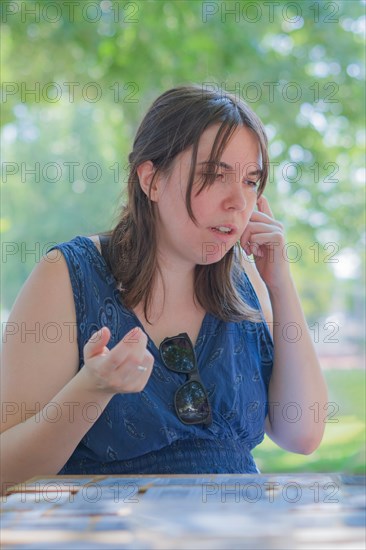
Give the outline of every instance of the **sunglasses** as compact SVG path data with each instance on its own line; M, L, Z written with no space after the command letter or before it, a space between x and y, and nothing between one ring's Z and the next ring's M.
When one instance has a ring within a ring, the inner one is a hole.
M196 355L191 341L187 333L181 333L176 336L164 338L159 347L160 356L166 368L174 372L188 374L188 381L178 388L175 394L174 401L176 413L180 420L185 424L189 425L202 423L208 426L212 423L212 413L207 393L200 378L197 364Z

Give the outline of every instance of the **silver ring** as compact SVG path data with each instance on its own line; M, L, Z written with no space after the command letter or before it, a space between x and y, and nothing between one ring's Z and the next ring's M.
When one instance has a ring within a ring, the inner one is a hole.
M138 367L137 365L137 370L138 370L142 372L146 372L147 371L147 367L140 365Z

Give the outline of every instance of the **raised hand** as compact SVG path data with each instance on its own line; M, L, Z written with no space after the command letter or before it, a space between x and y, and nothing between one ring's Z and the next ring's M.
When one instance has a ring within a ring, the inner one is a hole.
M106 346L110 338L110 332L107 327L103 327L91 337L84 347L84 366L81 370L87 382L88 388L94 391L99 390L104 393L113 395L117 393L134 393L142 391L147 383L152 371L154 359L150 352L146 349L147 343L147 336L138 326L133 329L110 351Z
M257 269L261 277L269 288L276 287L281 284L283 278L289 275L289 269L288 262L284 253L285 239L283 225L279 222L275 220L267 199L262 195L257 202L257 206L258 210L253 212L248 224L243 233L240 240L240 244L248 255L253 254Z

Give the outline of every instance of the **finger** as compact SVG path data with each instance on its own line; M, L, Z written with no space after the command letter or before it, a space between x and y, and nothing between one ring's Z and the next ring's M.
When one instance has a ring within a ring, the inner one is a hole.
M148 369L148 367L142 365L138 365L137 368L138 371L141 372L146 372Z
M146 350L143 357L142 361L140 361L137 367L137 370L141 373L145 373L149 376L151 371L154 364L154 358L151 353L147 350Z
M253 211L253 212L250 218L250 222L255 222L259 221L266 222L272 224L273 224L279 227L283 227L283 225L278 221L269 215L263 212L257 211Z
M139 365L142 366L146 367L147 369L151 369L154 363L154 358L152 354L146 349L144 352L144 353L141 360L139 361Z
M117 368L123 363L129 359L131 359L131 363L142 364L138 359L143 358L146 351L147 343L147 336L143 330L139 327L135 327L127 333L110 351L108 362L112 367Z
M274 216L272 211L269 205L269 203L265 196L263 195L262 195L258 198L257 202L257 205L259 212L262 212L269 216L269 217L274 218Z
M264 254L263 253L261 249L259 244L255 243L249 243L251 244L247 245L249 251L249 255L253 255L255 257L263 257Z
M274 223L271 219L271 223L255 222L249 222L245 232L243 233L249 233L249 235L253 235L259 233L269 233L272 231L277 234L279 233L281 228L281 224Z
M249 240L248 245L252 245L255 244L260 246L264 246L268 245L269 246L273 245L278 246L276 243L280 243L281 245L281 234L277 233L259 233L251 235L250 242Z
M264 246L273 247L283 244L282 234L278 232L273 232L267 233L263 233L255 233L248 236L246 241L242 243L242 247L247 254L252 254L255 256L263 256L262 252L261 252L259 247L266 247Z
M150 377L152 370L154 362L154 357L146 350L143 356L137 359L136 358L125 364L123 368L120 372L123 373L123 377L124 381L128 383L133 385L134 389L133 391L142 391L142 390Z
M85 345L83 349L84 360L86 360L102 353L111 336L111 333L108 327L104 326L98 331L94 333L90 338Z
M283 233L282 229L282 225L278 223L273 220L271 223L249 222L247 226L240 239L241 246L245 249L245 246L252 241L254 236L258 234L271 234L270 232L277 236L280 234L282 235Z
M136 326L132 329L124 336L122 341L125 343L138 343L142 340L147 342L147 336L144 331L142 331L140 327Z

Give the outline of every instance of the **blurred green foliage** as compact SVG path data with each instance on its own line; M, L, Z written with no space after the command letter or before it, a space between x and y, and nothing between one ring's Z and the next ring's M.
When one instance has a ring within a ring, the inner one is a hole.
M365 4L364 0L307 1L216 1L176 0L50 2L27 0L1 3L2 197L1 227L3 278L1 309L9 310L28 274L51 244L110 228L117 217L124 191L127 159L138 124L152 101L167 88L192 83L207 87L221 86L245 99L266 124L270 145L271 171L266 193L276 216L286 227L289 259L309 324L325 318L331 312L342 311L358 325L362 323L365 300L364 286L360 282L361 267L364 263L364 229L365 63L364 44ZM332 400L341 405L339 423L328 425L323 445L311 457L286 453L267 440L254 453L264 471L307 469L363 471L364 422L359 411L364 386L361 372L327 373Z
M329 401L328 405L325 431L322 443L316 451L310 455L302 455L291 453L280 448L266 436L262 444L254 449L253 454L260 470L264 472L282 472L311 471L320 472L341 471L362 474L366 474L365 437L365 385L364 374L362 370L331 370L324 372L329 392ZM316 407L313 412L316 414Z
M222 86L246 100L262 119L268 129L272 167L267 193L277 218L284 222L290 247L288 253L307 317L311 321L339 306L355 311L365 296L357 282L357 265L364 255L363 210L364 84L364 57L362 27L365 6L363 1L239 2L161 1L42 2L30 1L1 3L2 31L2 123L3 162L2 167L2 253L6 266L2 308L9 309L26 277L49 243L65 241L79 234L91 234L110 227L116 218L126 178L125 167L136 128L148 106L164 90L179 84L196 83L205 87ZM344 249L355 264L351 281L336 278L333 266Z

